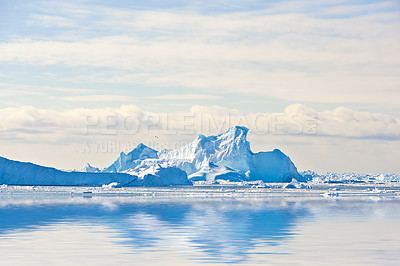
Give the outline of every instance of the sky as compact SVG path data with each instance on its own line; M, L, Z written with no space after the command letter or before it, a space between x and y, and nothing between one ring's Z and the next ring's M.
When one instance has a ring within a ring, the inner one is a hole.
M400 3L396 1L352 0L300 1L223 0L219 1L136 1L74 0L68 1L0 0L0 156L63 169L79 169L87 162L101 168L110 165L121 152L127 152L141 142L156 149L179 147L193 140L199 134L217 134L234 125L248 126L252 151L257 152L279 148L292 159L299 170L312 170L320 172L400 173Z

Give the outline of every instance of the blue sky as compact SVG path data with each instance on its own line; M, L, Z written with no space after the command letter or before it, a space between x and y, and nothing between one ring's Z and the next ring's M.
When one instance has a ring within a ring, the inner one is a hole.
M111 161L115 154L79 154L80 147L89 141L111 141L125 142L141 138L150 142L149 134L128 137L118 135L111 138L95 135L80 137L76 113L84 117L87 113L105 116L110 112L119 113L127 106L142 113L183 115L198 110L214 111L215 117L238 112L251 117L257 114L279 114L296 111L296 115L309 115L311 111L318 120L318 134L312 136L306 135L258 134L253 140L253 149L258 150L280 147L291 156L301 169L314 169L322 171L400 171L399 167L393 158L399 157L400 77L400 4L396 1L344 1L340 0L314 1L126 1L8 1L0 0L0 111L6 119L0 123L2 152L0 156L32 161L29 156L40 147L48 146L35 155L35 162L63 168L77 168L87 160L101 167ZM51 154L56 150L77 155L70 158L66 155L55 160ZM168 144L179 138L166 137L162 140ZM313 153L303 153L305 147L313 147ZM181 138L187 142L194 137L187 134ZM335 149L335 161L328 158ZM318 165L314 158L325 158ZM258 133L258 128L250 128L250 132ZM195 133L204 133L201 128L196 128ZM369 155L364 151L365 146L371 150ZM28 147L21 150L15 146Z

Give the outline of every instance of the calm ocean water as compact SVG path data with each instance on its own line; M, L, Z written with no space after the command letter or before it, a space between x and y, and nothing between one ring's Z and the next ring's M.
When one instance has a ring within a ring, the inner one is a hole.
M203 265L237 264L242 265L400 265L400 203L399 199L379 200L366 198L357 200L292 198L256 199L166 199L118 197L103 197L99 198L81 197L56 197L46 198L45 193L28 194L15 198L7 194L1 197L0 210L0 265Z

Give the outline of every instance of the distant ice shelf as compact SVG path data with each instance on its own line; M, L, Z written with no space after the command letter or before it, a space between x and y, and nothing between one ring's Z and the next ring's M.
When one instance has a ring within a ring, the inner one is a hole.
M311 170L307 170L300 173L304 178L313 182L314 183L374 183L381 183L396 182L400 182L400 174L382 173L378 174L358 173L335 173L331 172L323 173L317 173Z

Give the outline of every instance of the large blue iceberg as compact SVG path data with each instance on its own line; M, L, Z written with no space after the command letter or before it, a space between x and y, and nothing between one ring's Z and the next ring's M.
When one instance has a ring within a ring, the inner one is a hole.
M178 149L156 151L143 144L138 145L134 150L127 154L121 153L117 160L111 165L101 172L113 172L136 173L138 169L144 169L153 165L163 165L166 167L176 167L186 172L191 181L213 181L218 179L222 179L232 181L248 181L261 180L264 182L289 182L294 178L302 182L303 178L298 172L295 166L288 156L277 149L267 152L253 153L250 148L250 144L247 140L248 129L244 127L236 126L229 129L225 132L216 136L208 136L200 135L192 142Z
M10 160L0 157L0 184L21 185L39 185L98 186L115 182L123 186L157 186L180 185L191 185L193 181L214 181L219 179L231 181L250 181L261 180L265 182L290 182L293 178L300 181L304 179L298 172L290 158L277 149L267 152L253 153L250 148L250 144L247 139L248 128L236 126L217 136L207 136L199 135L194 141L178 149L165 150L157 151L140 143L136 148L127 154L121 153L115 162L108 167L101 170L88 164L80 171L69 172L41 166L30 163L19 162Z

